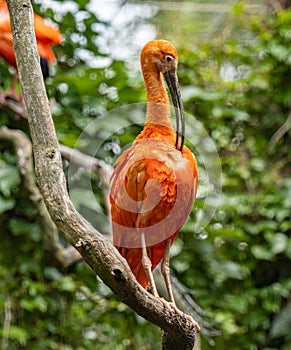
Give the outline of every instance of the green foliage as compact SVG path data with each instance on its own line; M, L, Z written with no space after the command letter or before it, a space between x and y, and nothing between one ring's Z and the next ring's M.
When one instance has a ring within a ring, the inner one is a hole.
M206 227L204 237L209 237L198 244L188 235L179 237L184 240L183 260L186 248L192 256L195 251L196 271L185 269L183 280L197 290L197 298L213 311L215 320L220 324L223 336L216 340L216 349L228 347L242 349L277 348L288 349L290 339L287 325L290 320L286 316L286 304L290 295L290 215L291 211L290 194L290 146L289 129L278 138L274 136L286 121L290 112L290 86L287 82L290 78L290 27L291 11L286 11L274 14L267 21L258 16L246 17L242 16L239 25L249 29L254 37L255 45L245 44L239 46L235 40L209 42L195 52L195 58L186 48L181 59L182 70L181 75L182 85L186 87L186 109L202 121L216 143L221 159L224 183L220 207L210 224ZM202 272L208 276L208 282L200 281L197 274L202 265ZM196 86L188 86L194 82Z
M193 234L197 217L194 209L176 242L172 264L173 271L180 281L195 292L195 300L211 314L222 334L215 339L215 349L290 349L290 288L291 229L290 132L288 125L279 133L290 114L290 28L291 14L289 10L267 15L246 15L242 5L236 5L233 17L229 18L230 37L220 36L210 42L200 42L191 47L179 45L179 78L186 111L202 123L217 147L223 171L223 190L219 207L212 219L202 232ZM160 331L139 317L118 301L83 262L67 268L60 267L43 249L41 228L35 217L35 211L22 187L13 149L6 143L0 145L0 215L1 238L0 271L0 333L2 338L8 334L9 349L105 349L156 349L160 341ZM53 117L60 142L73 147L76 143L85 152L94 156L99 143L98 156L111 163L123 147L131 142L139 131L144 113L143 108L135 109L124 105L144 101L143 83L130 72L126 63L100 53L96 41L99 35L98 23L106 27L86 6L87 0L74 3L82 15L79 21L74 20L78 10L56 14L51 8L35 10L59 23L65 42L55 48L58 60L46 85L52 104ZM79 210L83 210L105 230L104 203L98 180L88 174L79 174L64 163L74 201ZM0 110L1 124L27 131L27 127L10 113ZM11 76L4 63L0 60L1 88L8 89ZM109 60L106 68L94 68L91 64L96 57ZM89 180L98 204L93 204L86 185ZM249 40L243 43L238 36L247 31ZM10 312L11 318L8 330L2 325ZM197 199L195 208L201 208L205 202L202 197ZM202 349L212 348L204 339ZM86 49L87 59L80 53L80 48ZM104 117L108 111L120 106L108 116ZM189 132L196 132L189 127Z

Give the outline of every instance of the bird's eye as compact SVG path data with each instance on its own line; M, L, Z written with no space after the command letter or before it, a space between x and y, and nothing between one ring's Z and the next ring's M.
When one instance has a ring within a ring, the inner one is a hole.
M167 55L166 54L165 59L167 62L171 62L173 59L173 57L169 55Z

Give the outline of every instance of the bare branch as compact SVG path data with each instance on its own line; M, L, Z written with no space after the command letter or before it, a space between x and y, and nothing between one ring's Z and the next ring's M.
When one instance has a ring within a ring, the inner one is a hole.
M110 210L109 197L109 193L110 177L112 173L113 169L111 166L103 161L85 154L74 148L59 144L59 148L63 159L67 160L71 163L75 165L83 168L87 170L95 173L102 182L102 190L105 202L108 214ZM0 93L0 106L1 108L10 110L14 112L22 118L26 120L28 119L28 115L22 101L12 99Z
M286 120L282 126L275 132L270 141L268 147L270 149L272 149L278 142L291 128L291 112L290 112Z
M8 109L13 111L20 116L25 119L28 119L28 116L24 106L23 103L12 98L11 98L4 93L0 93L0 107L2 107L4 109Z
M60 144L59 147L62 157L62 158L67 160L71 163L75 165L83 168L87 170L95 173L102 182L102 190L108 214L110 211L109 195L110 183L110 179L113 169L110 165L101 160L85 154L76 149L73 149L67 146Z
M11 301L9 296L7 296L5 300L4 311L4 318L2 334L2 339L1 343L2 347L2 350L6 350L8 349L9 341L9 333L11 322Z
M32 151L31 142L23 132L18 130L11 130L3 126L0 130L0 139L12 143L15 149L17 157L17 165L22 181L23 188L26 190L29 199L36 210L38 220L42 228L43 234L44 249L54 256L59 263L63 266L66 267L80 260L81 258L80 254L72 247L64 248L60 242L57 228L51 218L44 203L41 193L35 183L32 156Z
M58 144L41 73L33 28L33 19L31 5L28 0L7 0L10 13L18 70L27 112L34 152L36 174L40 190L52 218L67 240L79 251L83 258L100 277L119 297L123 301L140 315L164 330L163 344L169 344L166 349L192 349L195 341L195 330L184 317L165 309L163 303L144 290L136 281L128 265L115 248L78 213L71 202L67 192L65 178L62 168L61 157Z

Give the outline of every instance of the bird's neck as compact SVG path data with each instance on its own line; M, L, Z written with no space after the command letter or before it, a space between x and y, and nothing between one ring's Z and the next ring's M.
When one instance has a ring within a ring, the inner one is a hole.
M164 82L162 74L158 70L148 72L146 71L143 72L147 97L147 112L146 116L145 127L150 124L155 124L158 129L158 126L173 128L170 118L170 106L169 99Z
M170 106L169 99L164 82L162 74L156 69L147 70L143 64L143 73L147 97L147 108L146 119L144 127L142 132L138 136L135 140L151 138L156 139L161 139L173 145L175 145L176 134L171 122L170 117Z

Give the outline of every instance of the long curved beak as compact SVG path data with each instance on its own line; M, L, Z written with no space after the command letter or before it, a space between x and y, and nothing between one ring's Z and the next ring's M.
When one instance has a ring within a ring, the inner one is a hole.
M179 85L178 80L176 69L172 69L172 70L164 72L164 76L169 89L172 101L175 109L176 123L176 140L175 147L182 152L184 144L185 132L185 121L183 104ZM179 139L181 138L180 147L179 144Z

